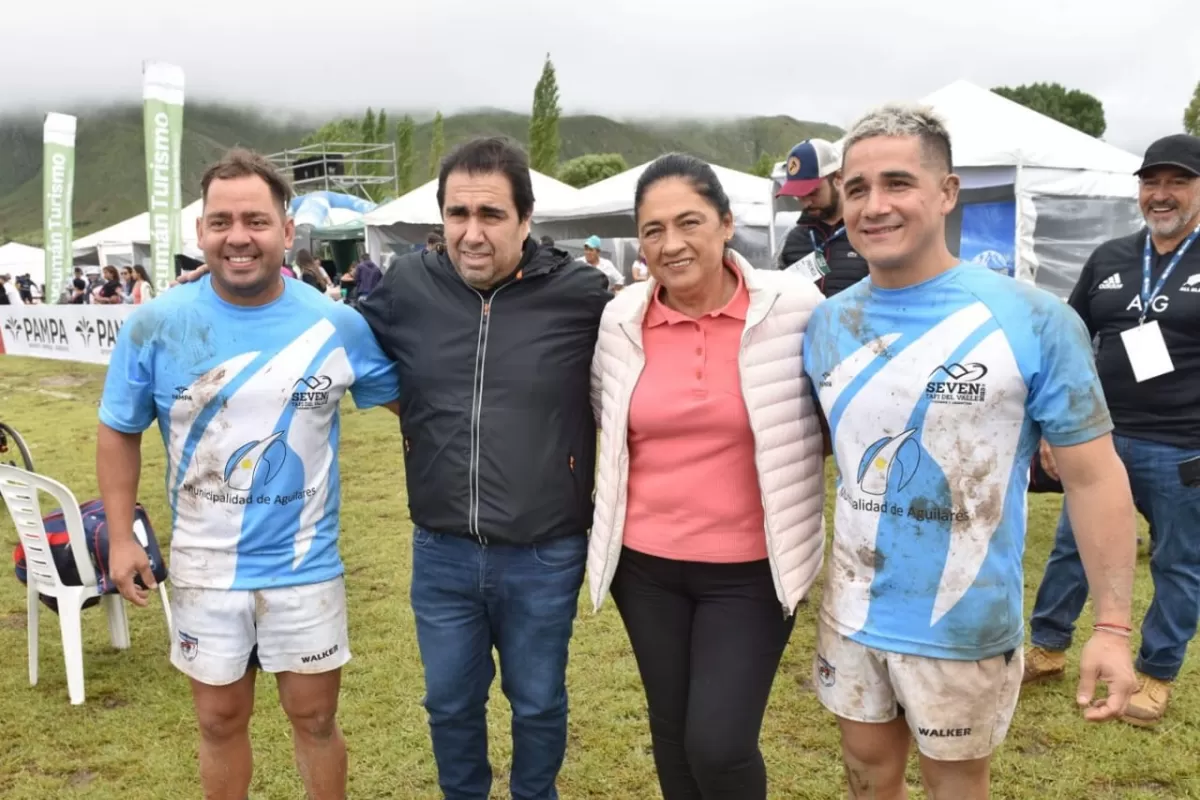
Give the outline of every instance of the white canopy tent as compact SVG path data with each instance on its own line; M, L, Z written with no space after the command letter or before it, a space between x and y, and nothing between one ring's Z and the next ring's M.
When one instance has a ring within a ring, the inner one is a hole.
M539 204L534 214L534 230L539 235L549 235L556 239L577 240L593 235L608 239L633 239L637 234L634 218L634 199L637 182L651 162L646 163L581 189L567 202L556 205ZM713 169L730 201L736 227L734 247L753 263L761 267L769 255L767 228L773 210L770 201L772 181L713 164Z
M101 265L126 266L138 263L148 266L151 237L149 212L147 211L76 240L73 245L76 262ZM198 199L181 210L180 223L184 254L199 257L196 232L196 221L202 213L202 200Z
M1136 202L1137 183L1133 173L1140 165L1141 158L966 81L960 80L922 98L920 102L933 108L945 120L950 132L955 172L961 176L963 189L956 216L947 223L952 250L967 243L969 217L978 217L984 206L1011 206L1007 213L1015 218L1010 240L1002 243L1009 256L1011 274L1065 296L1074 285L1084 261L1102 241L1138 230L1142 223ZM782 163L774 171L771 195L784 178ZM982 252L985 263L995 251ZM1002 209L996 219L1007 219Z
M367 248L372 260L383 266L384 251L403 252L413 245L422 243L430 231L443 223L437 195L438 180L434 179L414 189L402 196L364 215ZM535 201L535 209L564 204L580 192L575 188L531 169L531 180Z
M0 246L0 274L7 274L13 277L24 275L29 275L32 281L40 286L45 284L45 255L43 249L14 242L10 242Z

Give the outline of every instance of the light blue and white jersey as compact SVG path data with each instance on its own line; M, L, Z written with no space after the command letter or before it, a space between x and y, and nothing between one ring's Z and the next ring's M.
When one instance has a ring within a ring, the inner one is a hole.
M936 658L979 661L1019 647L1023 636L1023 557L1029 468L1040 437L1059 447L1095 440L1112 429L1085 327L1073 310L1046 292L972 264L961 264L925 283L897 290L881 290L866 279L816 307L804 341L804 364L830 428L838 473L833 545L821 616L843 635L874 649Z
M301 281L285 280L282 297L265 306L245 307L228 304L215 293L207 276L195 283L182 285L136 310L121 328L110 362L99 414L102 424L126 433L142 433L156 418L167 452L166 488L173 515L170 568L173 582L181 586L249 590L315 583L335 578L344 572L338 550L340 493L338 403L349 388L359 408L393 402L400 395L396 370L380 349L364 319L353 309L333 302Z

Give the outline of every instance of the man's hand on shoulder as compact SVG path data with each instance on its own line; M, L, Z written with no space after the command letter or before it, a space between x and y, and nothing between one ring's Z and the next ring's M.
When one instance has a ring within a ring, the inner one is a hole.
M193 270L182 272L177 279L170 284L172 287L198 280L202 277L207 274L209 270L207 264L203 264Z

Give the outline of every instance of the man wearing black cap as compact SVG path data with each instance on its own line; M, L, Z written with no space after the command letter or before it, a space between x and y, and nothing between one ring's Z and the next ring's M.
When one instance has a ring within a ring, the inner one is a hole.
M1157 724L1165 713L1171 688L1197 626L1200 603L1200 241L1200 138L1180 134L1159 139L1148 148L1139 175L1139 204L1147 225L1144 231L1102 244L1086 263L1069 301L1085 322L1097 345L1096 364L1115 428L1114 440L1127 471L1137 508L1149 523L1152 537L1151 573L1156 593L1142 623L1142 641L1138 661L1139 683L1122 719L1143 728ZM1064 509L1031 620L1033 646L1026 657L1025 683L1062 675L1075 624L1089 592L1070 524ZM1054 476L1054 461L1043 445L1042 464Z
M796 225L787 235L779 259L779 269L793 269L811 277L826 297L832 296L867 276L869 267L849 243L842 220L842 204L835 182L842 161L836 145L821 139L810 139L796 145L789 154L785 165L787 176L777 195L797 197L803 212Z

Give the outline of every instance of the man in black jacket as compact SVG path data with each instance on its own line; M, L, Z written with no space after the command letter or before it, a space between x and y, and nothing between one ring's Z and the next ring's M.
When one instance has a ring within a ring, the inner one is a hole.
M567 733L566 663L591 526L596 430L589 399L590 367L602 311L610 296L605 275L556 248L540 245L528 236L534 200L526 154L505 139L469 141L444 159L437 192L445 225L445 246L400 257L360 308L385 352L397 363L401 386L400 411L410 511L415 526L411 599L425 672L426 700L441 791L450 800L487 800L492 773L487 754L486 701L494 672L492 649L498 651L504 692L513 709L512 797L556 799L555 781L564 757Z
M1123 720L1143 728L1157 724L1166 712L1172 683L1182 666L1188 644L1196 632L1200 602L1200 138L1179 134L1160 139L1149 147L1139 172L1141 209L1148 226L1143 231L1101 244L1084 266L1069 301L1097 342L1096 364L1115 428L1114 441L1126 468L1137 507L1149 523L1152 540L1150 566L1155 595L1141 626L1142 639L1137 665L1140 686L1127 705ZM1031 619L1032 647L1026 656L1025 683L1061 676L1076 623L1089 593L1070 523L1064 509ZM1043 449L1043 467L1055 478L1053 458Z
M841 157L836 146L822 139L811 139L794 146L786 162L787 178L776 196L793 196L800 202L803 212L794 228L788 233L781 251L778 265L780 269L794 268L811 278L826 297L830 297L856 283L868 275L868 266L849 242L842 219L842 202L835 182L840 171Z

